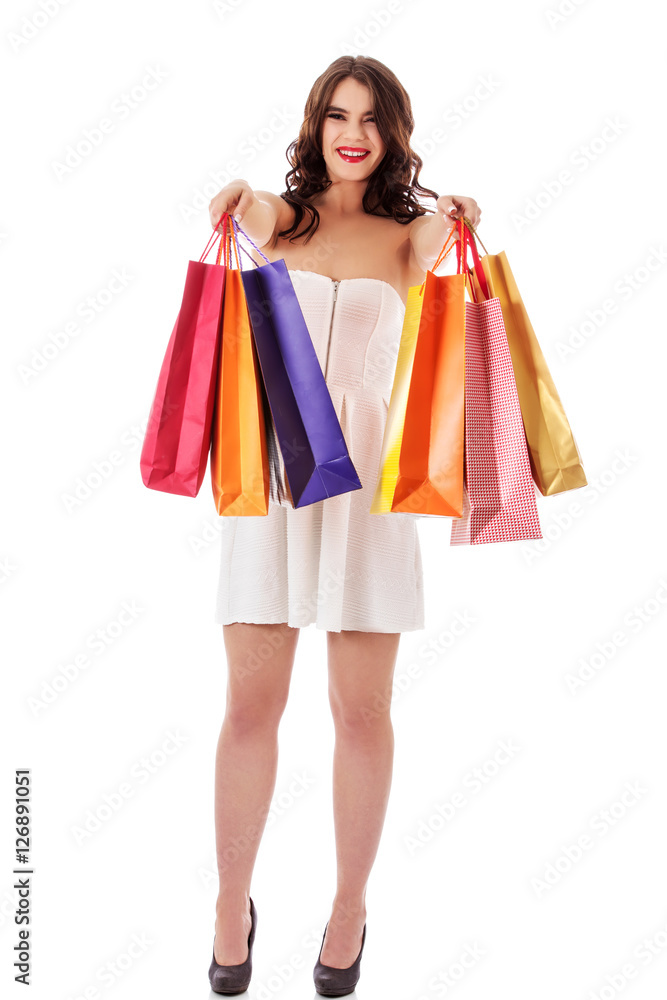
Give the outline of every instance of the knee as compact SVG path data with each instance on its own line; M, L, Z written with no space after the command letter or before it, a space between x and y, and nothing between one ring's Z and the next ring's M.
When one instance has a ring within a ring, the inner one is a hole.
M224 719L224 724L230 732L239 737L254 735L276 735L285 706L283 702L268 701L255 699L250 700L234 697L228 697Z
M348 701L342 702L331 699L331 705L332 715L337 736L343 737L354 742L367 744L381 742L393 738L393 729L388 706L360 701Z

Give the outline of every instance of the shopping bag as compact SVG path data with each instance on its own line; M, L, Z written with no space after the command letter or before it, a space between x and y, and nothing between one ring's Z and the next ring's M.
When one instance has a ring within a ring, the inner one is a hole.
M284 259L271 262L255 247L267 263L241 271L253 336L271 416L271 428L266 428L272 486L269 501L297 508L363 487L351 460L333 402ZM238 232L238 223L231 217L234 232Z
M499 299L491 296L483 273L478 272L480 291L484 297L477 301L477 290L471 285L474 300L465 305L465 403L464 500L462 517L452 521L450 545L477 544L542 538L535 493L516 383ZM468 230L463 220L459 220L458 261L465 260L463 271L469 273L467 261Z
M269 492L269 464L266 436L266 419L262 379L254 345L241 273L237 246L230 226L225 231L224 261L226 268L220 347L211 442L211 482L217 513L224 516L259 516L268 514ZM232 251L237 267L233 267Z
M481 259L477 258L469 273L469 278L478 293L481 288L479 275L486 279L490 294L500 300L521 408L533 478L542 495L553 495L586 486L587 482L579 450L559 396L529 318L504 251L494 255L486 253ZM472 248L477 234L473 231L470 235Z
M193 497L197 495L204 477L210 444L226 268L219 263L220 253L215 264L206 263L205 259L212 245L211 240L198 261L189 260L181 306L162 363L145 433L140 459L141 480L147 487L175 494Z
M464 274L437 276L433 273L455 244L446 249L449 238L421 286L413 286L409 290L381 452L380 469L369 513L403 512L417 515L460 516L462 512L464 415L465 278Z

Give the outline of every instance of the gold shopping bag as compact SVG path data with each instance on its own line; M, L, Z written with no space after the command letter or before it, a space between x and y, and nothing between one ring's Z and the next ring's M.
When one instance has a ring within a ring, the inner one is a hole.
M533 479L543 496L554 495L586 486L587 482L578 448L559 396L524 305L505 253L487 254L468 272L467 280L472 283L478 298L482 293L476 269L480 265L488 283L490 295L499 298L505 326L520 403ZM464 219L473 238L479 238L468 221Z

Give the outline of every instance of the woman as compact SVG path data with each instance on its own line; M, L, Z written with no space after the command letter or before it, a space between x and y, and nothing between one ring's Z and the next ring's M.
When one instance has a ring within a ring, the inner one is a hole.
M312 623L327 631L329 694L336 734L333 775L338 884L313 977L319 994L337 997L352 992L358 979L365 934L367 882L378 848L390 790L394 745L390 710L363 711L378 702L377 692L390 692L401 631L423 628L422 568L415 518L409 514L370 515L369 507L377 479L383 434L408 291L434 263L456 218L465 215L476 227L482 213L473 198L439 195L417 183L422 162L408 145L414 126L409 96L391 71L374 58L346 56L336 59L316 81L308 97L299 137L288 150L287 190L280 197L237 180L225 186L209 203L211 222L217 228L224 212L232 212L244 231L270 260L285 259L335 406L351 459L364 487L296 510L271 503L267 517L223 518L221 567L216 621L222 624L228 665L227 706L217 749L215 797L216 843L220 880L210 981L216 993L243 993L250 980L256 913L248 889L275 784L278 752L277 730L285 706L300 627ZM418 203L415 192L436 198L434 214ZM250 845L240 853L232 848L244 836Z

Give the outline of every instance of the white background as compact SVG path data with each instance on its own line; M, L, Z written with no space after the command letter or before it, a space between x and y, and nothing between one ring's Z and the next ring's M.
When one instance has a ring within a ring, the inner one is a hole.
M3 622L3 739L0 931L3 981L13 976L13 769L32 768L34 885L32 899L33 997L207 997L216 892L213 815L214 752L225 706L223 628L212 623L218 570L217 523L208 476L196 500L146 490L139 475L139 450L161 359L178 310L188 258L198 259L210 234L207 202L231 176L280 194L308 92L316 77L343 52L375 56L396 72L412 98L417 149L440 127L419 179L438 193L472 195L484 211L479 233L489 252L505 250L576 436L590 486L537 501L545 542L449 547L450 519L419 520L426 589L426 629L403 635L396 669L394 782L383 838L368 889L368 932L358 996L397 998L659 998L667 983L664 625L667 583L664 519L664 259L664 39L649 1L589 0L545 3L341 2L326 5L243 0L227 4L116 0L37 3L11 0L2 9L2 367L0 371L3 440L0 611ZM275 810L262 842L251 890L259 916L251 997L313 997L312 972L336 884L330 783L333 730L326 695L326 634L312 626L302 629L282 737ZM115 450L120 463L86 499L68 511L64 497ZM57 165L106 116L114 126L79 164L58 175ZM93 632L112 627L125 601L138 609L132 624L98 655L87 644ZM125 781L134 793L80 842L75 833ZM77 655L88 653L88 663L39 710L34 707ZM151 70L154 88L121 117L118 104ZM264 130L278 109L289 121L251 156L249 140ZM446 823L435 811L458 792L467 800ZM573 693L566 680L594 658L588 680ZM62 345L39 371L35 358L60 335ZM127 285L106 303L113 271L125 273ZM138 958L125 960L134 934L149 942ZM507 763L492 763L502 740L516 748ZM89 323L78 309L92 295L100 310ZM458 615L474 620L458 638L448 631ZM176 731L183 745L165 757L159 748ZM142 783L135 769L153 755L153 773ZM466 776L483 767L485 783L475 792ZM306 778L307 791L291 796L295 774ZM572 847L585 835L590 847L575 861ZM479 957L467 968L456 963L472 947ZM99 979L107 962L124 972ZM571 184L556 188L562 170L570 170ZM579 346L563 353L576 328Z

